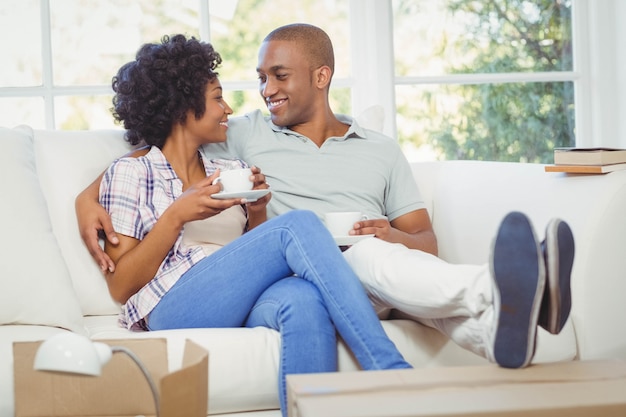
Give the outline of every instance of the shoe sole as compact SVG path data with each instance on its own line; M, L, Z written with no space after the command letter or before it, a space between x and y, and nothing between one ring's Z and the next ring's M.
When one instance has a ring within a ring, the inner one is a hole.
M495 240L490 263L496 290L494 294L494 307L496 324L493 351L494 359L500 366L508 368L518 368L528 366L534 355L537 324L545 282L545 268L541 249L529 220L524 214L518 212L508 213L502 222Z
M546 277L546 290L543 296L542 307L539 319L539 324L550 333L557 334L562 330L569 316L571 309L571 291L570 280L574 257L575 246L572 232L568 224L558 219L554 219L549 222L546 230L545 249Z

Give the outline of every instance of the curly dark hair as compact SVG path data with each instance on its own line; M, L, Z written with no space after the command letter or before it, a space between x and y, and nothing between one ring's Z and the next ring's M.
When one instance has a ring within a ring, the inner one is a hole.
M202 117L205 111L205 94L207 85L217 78L218 74L215 70L222 61L220 56L210 43L202 42L193 37L188 39L183 35L177 34L170 36L164 36L160 43L146 43L138 51L134 60L122 66L112 80L112 87L114 92L112 113L115 120L127 130L125 136L127 141L134 145L144 143L162 148L175 123L184 123L188 112L192 110L197 118Z

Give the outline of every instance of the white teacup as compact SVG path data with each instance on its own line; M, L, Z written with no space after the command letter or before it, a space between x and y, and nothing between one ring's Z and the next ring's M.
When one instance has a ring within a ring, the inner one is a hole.
M352 212L333 212L325 213L324 218L326 227L334 237L348 236L351 229L352 230L355 223L362 220L366 220L369 218L361 212L357 211Z
M226 170L220 172L220 176L213 181L213 184L222 183L223 192L227 193L247 191L251 190L253 187L253 182L249 179L252 173L250 168L242 168L238 169Z

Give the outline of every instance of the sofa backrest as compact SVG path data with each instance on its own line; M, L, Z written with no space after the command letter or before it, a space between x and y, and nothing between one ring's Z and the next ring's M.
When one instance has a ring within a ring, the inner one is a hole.
M545 173L542 165L471 161L412 163L413 172L427 205L438 239L440 255L445 260L456 263L487 263L492 239L503 216L511 210L523 211L529 215L540 238L544 236L544 228L550 218L561 217L571 225L576 240L577 252L572 280L575 305L574 320L591 322L580 335L581 350L589 357L602 357L614 352L626 358L626 333L616 334L612 322L626 315L626 305L622 301L626 288L626 218L623 214L626 207L626 170L603 175L569 175L558 173ZM75 197L108 166L112 160L128 152L131 148L123 138L122 130L75 132L39 130L29 134L29 128L18 134L25 142L18 146L20 154L15 156L24 159L15 167L25 167L24 178L16 176L15 181L20 184L25 178L38 179L40 187L23 188L41 194L45 198L36 206L38 215L49 213L49 226L38 226L30 239L46 239L46 257L58 249L62 253L67 271L59 264L54 277L69 275L76 294L66 293L67 304L77 297L84 315L116 314L120 308L109 296L105 281L79 236L74 207ZM7 245L1 261L7 263L24 258L15 245ZM22 201L19 188L5 186L13 194L4 196L9 201ZM45 278L53 264L47 262L38 274ZM20 225L32 215L24 208ZM35 263L44 258L33 255L29 258ZM6 137L14 137L14 132L8 132ZM584 327L576 324L577 332ZM5 274L9 267L0 269ZM58 248L53 248L54 238ZM5 175L5 181L13 179Z
M55 237L47 211L46 201L39 183L34 155L32 129L23 126L13 129L0 128L0 164L2 171L0 178L0 192L2 199L0 206L0 228L2 235L0 242L0 325L14 324L41 325L66 328L83 333L82 316L79 303Z
M119 307L109 295L106 283L97 265L92 259L83 243L79 233L75 214L74 203L76 196L105 170L114 159L128 152L133 148L123 139L124 130L114 130L66 131L35 130L33 141L35 158L41 189L46 200L51 224L77 294L84 315L94 315L117 314ZM384 110L381 106L372 106L361 113L356 119L364 127L377 130L382 130Z
M97 265L92 259L80 236L75 213L74 203L76 196L101 174L114 159L130 151L131 147L123 138L123 130L75 131L36 130L34 137L35 158L42 191L46 199L53 230L67 266L84 315L92 315L115 314L119 312L119 307L110 297L104 278Z

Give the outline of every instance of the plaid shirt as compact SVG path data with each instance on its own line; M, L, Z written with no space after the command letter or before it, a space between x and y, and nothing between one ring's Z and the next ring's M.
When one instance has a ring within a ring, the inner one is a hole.
M105 173L100 186L100 202L109 213L116 232L128 236L141 240L147 235L165 210L183 193L182 183L158 147L152 147L148 154L140 158L125 157L115 160ZM186 247L182 242L182 229L175 243L161 264L155 277L124 303L120 317L120 326L135 330L146 330L145 318L180 277L195 264L206 256L200 246ZM206 176L211 175L217 168L224 169L248 167L242 160L208 160L199 153L205 168Z

